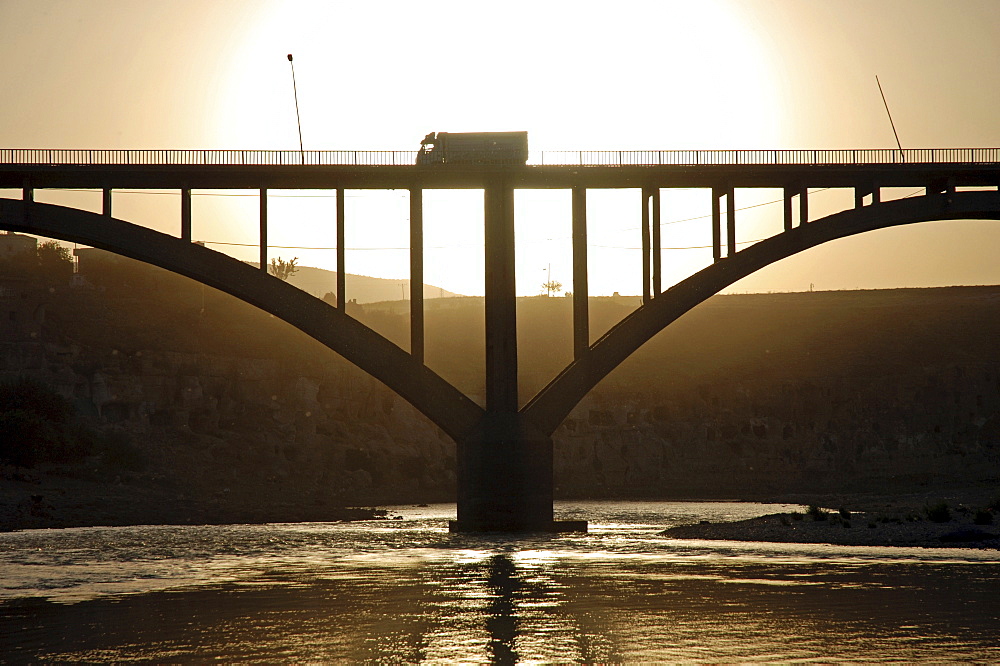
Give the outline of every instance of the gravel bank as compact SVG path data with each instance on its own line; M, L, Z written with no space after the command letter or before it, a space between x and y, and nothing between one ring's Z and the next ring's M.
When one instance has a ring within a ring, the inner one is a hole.
M1000 517L996 516L996 506L952 505L942 502L918 506L888 507L863 511L837 511L812 507L809 512L772 514L748 520L726 523L703 523L669 528L661 534L680 539L692 539L800 543L820 543L865 546L947 547L1000 549Z

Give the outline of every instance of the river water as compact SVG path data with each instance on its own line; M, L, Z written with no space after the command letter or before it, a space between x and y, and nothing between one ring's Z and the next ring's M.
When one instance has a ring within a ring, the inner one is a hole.
M391 508L402 519L351 523L85 528L0 533L0 663L156 660L160 662L454 662L479 663L689 661L1000 661L1000 552L970 549L883 548L674 540L658 534L666 526L708 520L731 520L802 507L724 502L565 502L557 504L557 518L590 520L590 533L519 538L448 534L447 519L454 517L454 505Z

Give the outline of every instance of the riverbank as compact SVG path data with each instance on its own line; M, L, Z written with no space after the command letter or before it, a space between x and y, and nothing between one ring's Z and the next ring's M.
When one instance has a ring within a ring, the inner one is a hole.
M996 489L983 486L934 494L930 493L895 496L864 496L782 497L783 502L807 504L809 511L772 514L746 520L721 523L702 522L698 524L677 526L664 530L661 534L674 538L685 539L793 543L820 543L857 546L947 547L1000 549L1000 496L987 494Z
M99 469L57 468L31 470L0 466L0 532L77 527L143 525L207 525L350 521L388 518L387 511L378 508L347 506L304 488L294 488L284 484L264 483L251 492L238 486L207 488L197 484L180 485L174 480L151 474L127 474L105 477Z

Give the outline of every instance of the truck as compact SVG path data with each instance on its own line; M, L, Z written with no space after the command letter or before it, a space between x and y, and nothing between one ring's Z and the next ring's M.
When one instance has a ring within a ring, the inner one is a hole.
M421 141L421 147L416 160L417 165L437 165L441 164L460 165L525 165L528 155L527 131L509 131L507 132L477 132L473 133L431 132Z

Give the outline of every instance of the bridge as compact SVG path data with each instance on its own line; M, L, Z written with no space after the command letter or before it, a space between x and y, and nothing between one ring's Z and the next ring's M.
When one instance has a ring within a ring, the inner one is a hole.
M527 164L415 165L416 151L195 151L0 149L0 188L20 190L20 199L0 199L0 228L94 246L165 268L226 292L287 321L380 380L412 404L457 442L458 463L458 515L451 528L458 531L586 530L586 522L553 520L553 432L588 391L659 331L718 291L770 264L832 240L884 228L935 220L1000 219L1000 149L721 151L573 151L532 153ZM423 284L423 189L480 189L484 191L486 370L485 406L479 405L424 365L423 290L411 290L409 350L400 348L346 314L344 190L404 189L410 192L410 280ZM514 190L519 189L571 189L572 247L573 361L536 395L524 402L517 389L518 361L514 258ZM595 341L591 339L588 308L587 190L595 188L628 188L639 190L634 214L641 222L642 305ZM337 305L333 307L267 274L268 189L320 189L336 191ZM259 269L191 241L191 189L248 189L260 191L260 262ZM660 192L672 188L710 189L713 264L664 290L661 280ZM112 190L126 188L180 190L181 212L177 236L161 233L112 217ZM771 237L737 251L735 189L775 188L783 191L783 228ZM35 189L86 188L104 191L101 214L33 201ZM809 189L843 188L854 192L854 207L815 220L809 217ZM918 187L923 195L883 202L881 188Z

